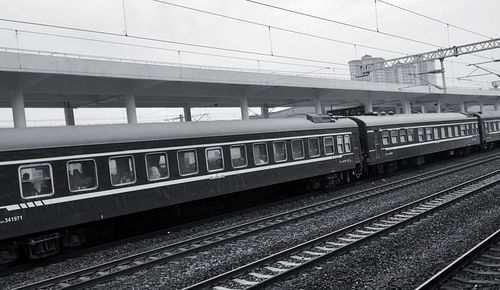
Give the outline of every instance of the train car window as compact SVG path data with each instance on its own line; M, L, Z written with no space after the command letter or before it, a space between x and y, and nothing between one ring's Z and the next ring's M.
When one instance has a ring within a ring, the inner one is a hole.
M447 139L446 132L446 127L440 127L441 134L441 138L445 139L446 137Z
M134 160L132 156L122 156L118 157L114 157L109 159L109 164L111 184L114 186L118 186L135 183L136 181L136 177Z
M431 128L425 128L426 135L426 139L429 141L429 140L433 140L432 136L432 132Z
M451 126L449 126L447 127L448 133L448 137L451 138L453 137L453 130Z
M210 172L223 170L224 168L223 155L222 148L218 147L219 148L208 148L205 150L207 166L207 170Z
M287 160L287 158L286 143L283 141L276 141L278 142L273 142L273 146L274 158L275 162L282 162Z
M348 135L344 135L344 139L345 151L347 152L351 152L352 148L351 147L351 143L350 136Z
M424 141L424 129L422 128L418 128L418 141L420 142Z
M401 129L399 132L400 142L403 143L407 141L406 136L406 129Z
M408 138L408 142L413 142L414 140L413 133L414 135L414 130L412 129L407 129Z
M292 143L292 156L294 160L301 159L302 159L305 157L303 141L301 140L292 140L291 145Z
M383 145L388 145L390 143L389 132L387 131L382 131L382 141Z
M96 164L94 160L81 160L77 161L71 161L67 163L67 170L69 190L72 192L76 192L96 189L98 186L97 169Z
M149 181L152 181L166 179L169 177L168 159L166 153L150 153L145 156L147 172L147 177Z
M269 163L268 152L266 143L256 143L258 144L253 144L253 149L254 161L256 165L260 165L267 164Z
M439 135L439 131L438 128L433 128L433 136L435 140L436 140L440 139Z
M319 139L317 138L313 138L308 140L309 154L310 157L315 157L320 156L320 148Z
M467 134L470 135L472 134L472 124L466 124Z
M230 147L231 160L233 169L234 168L238 168L245 167L249 164L247 163L246 146L244 145L234 145Z
M18 170L19 176L19 181L21 196L24 199L29 199L54 195L54 190L52 168L50 164L46 163L42 164L36 164L32 165L20 166Z
M457 126L453 126L454 128L454 134L456 137L460 136L459 133L459 129L458 124Z
M500 124L497 120L495 123L496 125L497 131L500 131Z
M199 171L198 166L197 155L195 150L186 150L182 151L178 151L177 154L179 173L182 176L197 174Z
M398 131L396 130L392 130L390 131L391 133L391 142L394 144L398 143Z
M461 124L460 127L460 131L462 136L465 136L466 134L466 129L464 124Z
M333 137L325 137L323 138L325 154L328 155L334 154L334 141Z
M337 136L337 152L339 153L343 153L344 151L344 147L343 140L342 136Z

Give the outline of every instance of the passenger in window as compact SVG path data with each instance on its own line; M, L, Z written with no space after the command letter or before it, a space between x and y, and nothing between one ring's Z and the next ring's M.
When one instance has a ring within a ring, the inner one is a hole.
M261 151L260 153L259 151L258 164L264 164L268 162L267 160L267 156L266 153Z
M119 184L120 182L120 184L131 183L132 181L131 175L133 175L129 172L123 172L122 176L121 177Z
M149 167L149 171L148 175L150 180L158 179L162 177L158 168L159 167L154 166L150 166L152 167Z
M32 196L40 194L38 193L40 192L36 189L34 184L30 180L30 174L28 173L24 173L22 176L22 188L23 194L27 196Z

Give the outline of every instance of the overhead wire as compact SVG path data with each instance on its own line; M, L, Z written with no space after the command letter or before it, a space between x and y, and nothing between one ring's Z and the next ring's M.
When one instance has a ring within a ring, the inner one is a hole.
M385 35L391 37L400 39L412 42L426 45L442 49L446 48L444 46L424 41L395 34L382 31L378 31L374 29L353 24L341 21L331 19L299 11L266 3L254 0L245 0L245 1L259 5L283 11L316 19L349 27L369 32ZM471 54L477 57L489 59L489 58L481 55Z
M0 30L9 31L16 31L28 34L32 34L71 39L111 44L150 49L166 51L177 52L179 51L183 53L224 58L235 59L239 60L252 61L258 61L268 63L287 65L294 65L304 67L319 68L323 68L323 66L303 64L286 62L282 62L269 60L265 60L254 58L250 58L234 56L231 56L223 54L206 53L186 50L182 50L149 45L128 43L124 42L91 38L87 37L73 36L54 33L43 32L23 29L14 29L10 28L0 27ZM340 70L349 70L346 68L341 68L335 67L335 69Z
M464 31L480 36L490 39L494 39L493 37L482 34L456 25L451 24L433 17L428 16L401 6L396 5L383 0L375 0L377 1L401 10L405 11L409 13L414 14L427 19L455 28Z
M270 54L256 51L238 49L222 47L200 44L177 41L163 39L157 38L133 35L129 34L125 35L119 33L107 31L103 31L91 29L79 28L70 26L58 25L28 21L10 19L6 18L0 18L0 21L37 26L54 28L74 31L97 34L105 35L107 36L124 37L132 39L142 40L165 43L201 48L208 49L245 54L249 54L286 59L326 64L348 66L344 63L338 63L325 60L303 58L284 55Z

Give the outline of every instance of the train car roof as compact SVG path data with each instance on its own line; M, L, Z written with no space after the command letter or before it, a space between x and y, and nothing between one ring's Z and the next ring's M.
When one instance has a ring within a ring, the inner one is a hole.
M460 113L426 113L422 114L408 114L386 115L378 115L356 116L351 118L357 119L365 123L367 127L374 126L384 126L388 125L411 124L430 123L435 122L439 122L460 121L469 119L474 118Z
M485 112L477 113L483 118L500 118L500 111L486 111Z
M357 127L356 123L349 119L339 119L334 122L322 123L315 123L302 118L285 118L287 119L244 120L195 122L170 123L130 124L98 125L51 127L23 128L8 128L0 129L0 151L6 151L62 147L119 143L192 138L240 135L262 133L284 132L325 129L348 128L353 128Z

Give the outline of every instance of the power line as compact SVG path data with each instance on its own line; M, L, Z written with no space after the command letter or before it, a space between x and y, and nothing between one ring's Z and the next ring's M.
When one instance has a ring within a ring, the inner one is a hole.
M253 0L245 0L245 1L271 8L284 11L291 13L300 15L320 20L337 24L361 30L380 34L400 39L421 44L422 44L439 48L446 48L446 47L439 45L419 40L390 33L379 31L369 28L345 22L335 20L303 12L286 8L273 5ZM489 59L490 58L481 55L471 54L477 57Z
M159 0L151 0L155 2L180 8L210 15L228 19L254 25L272 29L314 38L330 41L338 43L352 46L356 46L380 51L388 52L398 54L407 55L404 53L397 51L375 47L361 44L354 43L313 34L281 27L271 25L236 17L231 16L213 12L192 7L182 5L165 1Z
M409 13L414 14L427 19L455 28L464 31L480 36L490 39L493 39L493 37L489 36L461 27L457 26L435 18L425 15L409 9L393 4L383 0L377 0L377 1L401 10L405 11Z
M359 44L336 39L334 39L322 36L299 31L270 25L237 17L222 14L201 9L178 4L162 0L152 0L155 2L180 8L214 16L228 19L245 23L260 26L266 28L273 29L296 34L310 37L325 40L348 45L351 45L355 47L360 47L403 55L409 55L408 53L381 48ZM469 63L457 61L448 61L446 62L468 65ZM252 2L259 3L261 2L249 1ZM379 32L378 30L375 32Z
M284 55L270 54L256 51L244 50L221 47L215 46L191 43L170 40L148 37L132 35L131 34L125 35L119 33L89 29L80 28L69 26L58 25L43 23L10 19L4 18L0 18L0 21L23 24L45 27L68 30L88 33L99 34L108 36L123 37L133 39L142 40L165 43L188 46L207 49L217 50L236 53L249 54L286 59L317 63L338 65L347 66L345 63L338 63L325 60L303 58Z
M240 60L260 62L277 64L288 65L292 65L304 67L319 68L323 68L323 66L302 64L296 63L273 61L269 60L265 60L254 58L248 58L242 57L232 56L221 54L206 53L186 50L181 50L149 45L136 44L117 41L106 40L84 37L72 36L60 34L35 31L29 30L17 29L18 32L55 37L70 39L80 40L103 43L119 45L142 48L174 52L181 52L187 54L191 54L224 58L235 59ZM10 31L14 32L16 29L0 27L0 30ZM335 67L335 69L340 70L349 70L346 68L341 68Z

